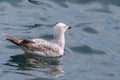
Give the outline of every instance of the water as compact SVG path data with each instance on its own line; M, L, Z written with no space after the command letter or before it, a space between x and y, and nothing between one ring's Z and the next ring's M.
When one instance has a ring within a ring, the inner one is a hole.
M53 36L52 37L53 31L53 27L56 22L63 22L67 24L68 25L72 26L72 29L67 31L66 34L66 43L65 54L63 58L59 64L50 65L46 64L40 64L36 61L35 64L31 64L31 66L28 64L29 60L32 61L31 59L26 60L26 59L23 52L20 48L13 44L9 42L2 36L0 36L0 80L56 80L120 80L120 36L119 38L120 32L120 0L13 0L0 0L0 34L3 33L7 33L18 37L27 39L30 38L37 38L41 37L48 40L51 40Z

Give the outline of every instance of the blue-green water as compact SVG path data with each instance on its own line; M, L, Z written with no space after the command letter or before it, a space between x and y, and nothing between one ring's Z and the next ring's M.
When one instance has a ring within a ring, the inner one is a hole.
M70 26L72 26L72 29L66 32L66 41L65 54L60 64L50 65L40 65L37 67L32 69L26 68L28 69L22 68L25 67L27 62L25 62L26 60L23 55L24 54L22 50L20 48L13 44L7 41L4 37L0 35L0 80L120 80L120 0L0 0L0 34L5 33L7 33L13 35L17 37L28 39L29 38L43 38L51 41L53 32L53 27L56 22L62 22Z

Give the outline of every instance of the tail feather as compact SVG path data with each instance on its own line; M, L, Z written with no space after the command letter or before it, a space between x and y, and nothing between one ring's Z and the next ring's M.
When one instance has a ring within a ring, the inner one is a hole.
M20 44L22 40L20 39L7 34L3 34L7 39L8 40L13 43L17 45L21 45Z

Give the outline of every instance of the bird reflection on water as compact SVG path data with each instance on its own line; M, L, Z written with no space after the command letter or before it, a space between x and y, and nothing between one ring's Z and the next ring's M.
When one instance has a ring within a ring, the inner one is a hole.
M27 54L21 54L19 55L11 56L11 58L8 62L8 63L5 64L7 65L17 67L20 69L21 70L35 70L39 69L40 72L44 73L50 77L59 77L63 75L64 74L63 65L61 62L62 58L62 56L58 57L43 57L35 55ZM17 63L17 66L16 65Z

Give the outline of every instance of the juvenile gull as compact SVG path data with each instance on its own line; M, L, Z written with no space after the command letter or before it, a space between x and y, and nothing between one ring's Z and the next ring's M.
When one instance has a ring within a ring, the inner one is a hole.
M72 28L63 23L57 23L54 28L54 37L52 41L48 41L43 39L30 39L26 40L17 38L7 34L4 34L8 40L19 46L23 49L26 54L33 54L46 57L53 57L62 56L64 54L65 38L64 34L67 29L71 29Z

